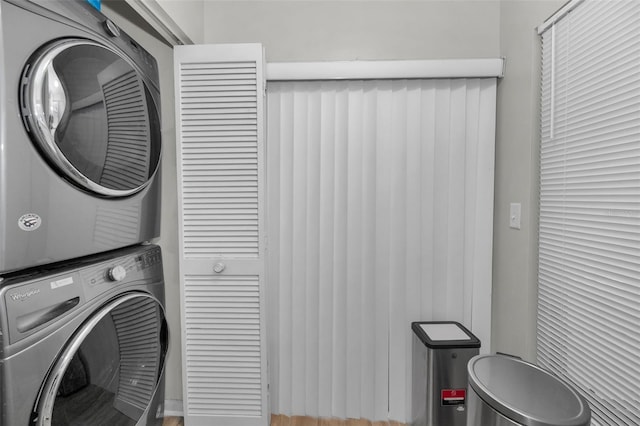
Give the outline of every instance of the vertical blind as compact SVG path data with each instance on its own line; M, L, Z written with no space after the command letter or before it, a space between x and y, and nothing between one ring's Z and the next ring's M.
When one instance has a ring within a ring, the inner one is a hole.
M270 82L267 91L267 129L268 325L272 410L275 414L409 421L411 378L411 320L457 320L471 328L480 337L485 348L490 346L491 270L496 78L474 79Z
M640 3L633 1L604 1L585 0L543 32L541 143L538 333L538 362L571 382L587 397L593 411L593 425L640 425L640 68Z

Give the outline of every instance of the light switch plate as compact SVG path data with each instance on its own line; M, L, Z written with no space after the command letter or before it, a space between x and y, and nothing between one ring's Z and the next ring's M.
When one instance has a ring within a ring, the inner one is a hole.
M521 229L521 203L511 203L510 206L509 220L510 220L509 224L510 228L515 229Z

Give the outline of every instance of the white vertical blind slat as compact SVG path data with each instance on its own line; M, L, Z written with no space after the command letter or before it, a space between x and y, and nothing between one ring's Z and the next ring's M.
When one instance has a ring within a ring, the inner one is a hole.
M460 263L460 255L464 253L464 234L469 231L464 228L465 218L465 194L465 173L460 173L460 166L466 159L466 105L467 83L459 80L452 80L451 85L449 127L450 138L449 143L448 174L449 188L456 189L448 192L448 204L446 213L451 224L457 224L447 228L447 236L448 248L446 264L447 268L446 274L447 278L447 301L446 308L450 316L454 311L457 320L462 322L464 318L464 298L468 295L464 294L464 267Z
M389 418L398 419L404 415L404 404L397 403L406 399L405 374L405 359L406 333L398 332L406 323L405 316L409 314L406 308L406 242L405 223L406 207L406 134L407 130L406 119L406 82L393 81L392 86L391 122L391 133L396 142L392 145L391 155L387 160L391 175L391 194L387 200L390 210L390 221L388 225L391 231L390 251L389 255L390 277L396 283L388 282L389 300L388 310L390 314L389 321Z
M449 167L450 163L449 142L451 138L450 130L451 110L450 85L452 81L442 80L435 83L436 99L436 106L435 119L434 186L435 190L432 202L434 213L434 237L433 244L434 248L433 277L433 283L447 283L447 263L449 247L451 243L448 239L449 219L448 211L450 191L443 191L442 188L450 188L450 176ZM433 310L434 318L445 318L450 315L448 311L448 302L449 290L445 288L438 288L435 284L432 288L433 301L429 303Z
M538 362L575 384L587 398L593 410L593 423L600 425L640 424L640 364L637 357L640 348L640 137L640 4L632 1L605 2L586 0L554 25L555 50L550 31L542 34L541 182L540 205L538 334Z
M464 279L472 282L471 286L473 290L471 296L472 324L480 331L478 335L484 347L488 348L487 339L488 335L481 334L481 330L489 330L491 326L491 316L478 307L491 306L492 295L491 286L485 284L485 277L491 277L492 271L492 250L487 248L487 242L491 243L493 236L493 187L487 185L486 182L494 182L494 176L496 103L496 96L495 83L485 79L479 81L480 91L477 125L477 134L470 133L471 137L476 139L477 154L475 158L476 168L474 185L468 187L468 192L473 201L469 200L470 209L474 211L473 216L473 225L470 229L473 236L473 255L470 259L472 274Z
M392 99L390 87L390 82L382 82L372 89L376 91L376 124L375 143L376 149L375 168L375 185L374 192L376 203L374 212L375 228L375 257L376 261L374 267L376 271L375 290L375 314L376 346L374 347L375 365L375 408L374 419L386 419L389 415L390 405L389 390L390 384L389 369L390 357L389 353L390 339L390 328L389 295L390 291L389 284L393 279L389 262L391 234L390 225L391 218L390 207L388 201L391 195L391 170L387 167L392 151L392 145L387 142L392 139L392 135L388 118L391 117L391 105Z
M334 269L331 282L333 286L332 315L333 328L332 332L333 346L332 360L333 364L332 391L331 395L333 411L337 417L343 418L347 417L347 336L346 331L348 326L346 322L347 310L351 306L347 302L347 240L347 209L348 197L347 186L348 114L348 92L342 84L337 91L336 96L334 147L335 156L333 160L335 164L334 173L334 202L333 206L334 226L333 230L327 230L334 233L332 253Z
M366 260L375 257L375 204L376 146L373 142L377 129L367 124L374 120L377 108L376 101L376 93L370 82L363 87L363 138L364 142L362 148L363 153L362 160L362 257L362 294L361 303L362 315L360 322L362 336L361 357L361 403L360 408L362 417L375 412L376 378L375 374L377 361L375 357L367 356L367 350L374 348L379 335L378 331L375 326L378 316L375 311L376 296L375 291L376 276L375 271Z
M334 187L334 163L335 147L332 135L320 132L320 164L325 166L321 168L320 197L319 258L321 267L319 271L320 295L319 309L320 313L319 331L321 351L319 369L320 374L319 403L319 413L333 412L333 405L331 396L333 389L333 353L334 343L332 338L333 322L333 298L334 290L332 282L333 272L333 257L332 253L334 234L325 231L334 228L334 199L333 195ZM335 124L335 111L333 107L335 103L335 93L328 93L322 90L320 96L320 124L321 128L332 128ZM285 126L287 117L282 117L282 122Z
M406 279L406 290L404 303L406 307L404 318L405 324L413 318L412 313L421 313L421 289L422 275L421 264L423 260L421 250L422 243L421 238L423 225L422 221L421 178L421 150L422 146L421 133L421 120L423 113L421 102L422 89L420 81L414 81L407 84L406 121L407 136L406 149L406 186L405 197L407 202L403 232L406 237L406 246L405 267L407 272ZM411 344L410 337L405 343L405 348L404 373L405 377L412 377L412 361L411 357L412 351L408 349ZM412 385L411 380L405 380L405 394L408 399L412 397Z
M411 374L411 321L445 319L463 322L473 319L472 309L485 328L476 330L488 347L490 319L481 319L481 310L489 318L491 305L473 306L471 292L488 293L490 304L491 234L484 234L483 242L472 228L491 229L492 215L488 214L480 223L473 213L492 204L493 174L473 156L485 150L492 152L495 119L495 79L434 81L424 80L301 82L270 83L268 89L269 106L268 169L270 233L277 235L278 251L270 251L279 270L274 272L280 305L270 306L280 333L273 357L279 370L271 384L278 399L273 401L274 412L291 415L409 421ZM484 269L475 267L480 254L490 253ZM485 130L486 136L469 138L466 133ZM466 271L479 271L485 275L467 279ZM473 192L482 187L482 195L468 194L470 182ZM494 112L482 116L480 104ZM487 96L494 101L492 106L481 102ZM485 125L467 123L483 119L489 122Z
M292 369L294 373L292 383L292 396L294 411L305 409L305 395L304 388L306 384L306 340L307 333L306 324L308 320L305 311L307 307L306 294L309 284L306 279L308 255L306 248L307 234L307 211L306 194L307 174L302 172L307 169L307 145L299 145L294 142L306 137L306 123L307 117L306 110L307 104L303 100L304 96L296 92L293 101L294 108L293 131L293 174L298 177L292 181L294 210L291 224L293 228L293 257L292 261L293 283L291 290L292 315L299 320L292 323L293 349L302 351L305 355L292 358Z
M464 176L464 188L474 188L476 184L475 176L478 172L478 160L479 152L487 148L479 143L478 137L480 130L478 120L466 120L465 133L467 141L467 145L464 155L464 168L467 172ZM472 306L475 271L473 263L466 263L461 270L463 277L463 288L462 292L464 296L464 323L473 323L473 313ZM481 88L479 79L468 83L465 105L466 109L465 116L477 117L481 112L480 103ZM476 229L476 222L479 212L476 203L479 198L476 191L465 191L464 205L475 206L464 211L464 229ZM475 249L475 243L478 237L475 233L464 232L463 236L464 258L473 258L473 253Z
M268 354L278 353L281 341L282 327L279 314L272 309L267 309L267 322L269 326ZM280 200L280 183L278 174L269 175L270 183L266 188L267 192L266 197L267 226L270 226L273 220L269 215L273 205L279 206ZM266 269L269 274L269 278L275 282L280 282L279 258L269 255L266 260ZM282 358L269 357L270 382L282 383L280 372L280 364L284 358L284 353ZM280 306L281 286L271 286L270 290L266 292L266 298L267 306ZM270 398L272 402L272 411L286 414L277 403L280 399L283 384L279 386L270 386ZM266 143L266 170L272 169L271 158L280 158L280 145L272 146ZM280 233L268 236L268 251L280 252ZM278 94L266 98L267 111L273 111L280 107L280 98ZM267 140L274 138L280 140L281 126L268 126L266 136Z
M287 267L291 262L293 254L293 227L289 226L293 222L292 211L284 207L292 204L293 181L287 177L293 175L293 146L292 127L287 125L275 126L267 124L269 131L273 128L279 127L281 131L281 145L278 149L280 154L280 163L276 166L271 164L267 167L267 171L281 169L281 173L277 174L280 182L280 209L280 214L275 216L269 212L270 217L281 222L277 227L281 232L277 233L269 232L279 236L280 243L278 252L279 266L274 272L279 273L279 278L282 285L279 292L280 298L277 309L281 311L279 323L280 327L277 337L280 341L280 346L278 352L283 354L280 363L280 377L278 381L279 385L280 400L288 402L279 413L290 415L292 407L290 402L293 394L293 375L290 371L294 349L293 323L287 319L293 316L293 307L291 283L293 284L292 269ZM293 115L292 102L287 98L293 98L293 93L282 93L282 117ZM268 156L273 150L275 145L267 142L268 150ZM271 117L274 110L270 109L267 117ZM272 185L268 185L268 190L272 191ZM269 191L268 199L272 199ZM267 140L271 140L270 135ZM268 181L272 179L268 176Z
M319 260L319 227L307 227L308 235L306 249L308 253L306 279L307 284L306 307L308 320L306 324L306 362L307 368L305 385L305 404L311 416L317 416L319 412L318 405L318 395L319 371L317 367L319 362L319 330L318 326L319 310L318 300L320 291L318 273L320 267ZM306 160L308 171L307 194L317 194L320 187L320 169L319 164L316 160L320 154L319 131L319 123L308 118L307 137L310 142ZM307 196L307 223L319 223L319 199ZM314 101L310 102L307 117L315 117L318 113L319 104L318 100L320 93L316 91L309 94Z
M421 188L420 192L421 206L421 249L420 256L422 266L420 275L425 282L436 282L434 273L436 264L435 255L438 251L435 244L435 198L436 184L435 180L437 162L435 149L436 143L436 95L435 84L428 87L423 87L421 91L421 108L422 112L420 133L421 137L421 168L420 175ZM428 318L431 313L434 298L437 293L432 286L421 286L420 290L421 294L420 301L421 308L420 313L420 318Z
M346 248L348 265L346 280L347 300L357 301L362 299L362 274L363 270L362 241L362 196L354 196L362 186L362 173L363 119L361 112L363 108L363 93L362 83L354 86L348 95L348 127L347 162L350 166L347 170L347 236L347 244ZM347 337L347 371L351 372L347 378L347 398L346 402L348 418L360 418L361 374L360 360L364 358L361 353L362 349L361 334L362 325L360 321L362 314L362 310L368 308L360 303L353 303L346 311Z

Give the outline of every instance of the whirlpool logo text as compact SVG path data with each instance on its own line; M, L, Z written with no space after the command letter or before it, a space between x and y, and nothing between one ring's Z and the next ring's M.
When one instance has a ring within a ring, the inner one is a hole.
M9 295L12 300L15 301L19 301L30 297L39 293L40 293L40 289L30 289L24 292L16 293L14 293Z

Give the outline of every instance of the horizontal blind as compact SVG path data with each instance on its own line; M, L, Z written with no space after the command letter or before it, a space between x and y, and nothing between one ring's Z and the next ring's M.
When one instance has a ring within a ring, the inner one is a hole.
M599 425L640 425L640 264L640 3L629 1L606 2L586 0L543 33L541 137L538 334L538 363L573 383L588 400L593 410L593 423Z
M472 328L488 351L490 344L491 265L496 78L472 79L281 82L268 84L267 185L269 246L268 256L269 284L270 387L273 413L298 416L350 418L409 423L411 392L411 320L457 320Z

